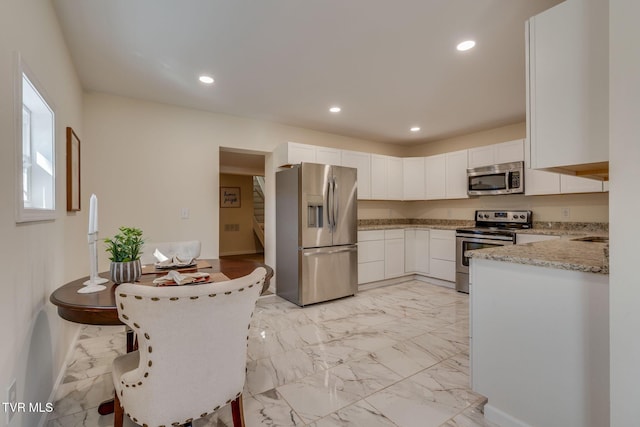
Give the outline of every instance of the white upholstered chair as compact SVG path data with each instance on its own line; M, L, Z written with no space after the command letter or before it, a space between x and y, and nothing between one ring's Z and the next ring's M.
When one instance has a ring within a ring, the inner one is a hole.
M197 258L200 256L201 248L201 242L197 240L190 241L159 242L155 243L151 242L145 243L141 257L141 264L152 264L158 261L153 255L156 249L157 249L168 258L171 258L177 255L180 259Z
M113 378L116 396L114 426L122 426L123 412L137 424L152 427L188 424L195 419L205 417L231 402L235 427L243 426L242 393L245 380L248 327L265 279L266 269L259 267L247 276L229 281L198 285L158 287L127 283L120 285L115 289L119 318L138 334L138 350L116 358L113 364Z

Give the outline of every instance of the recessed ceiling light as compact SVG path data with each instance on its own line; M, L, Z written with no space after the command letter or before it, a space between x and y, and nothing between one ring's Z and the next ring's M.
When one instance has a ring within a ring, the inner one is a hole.
M210 76L206 75L202 75L200 76L199 77L199 81L206 84L210 84L214 83L214 79Z
M328 110L332 113L339 113L341 110L341 108L337 106L333 106L335 107L332 107Z
M465 51L471 49L475 46L476 42L472 40L468 40L462 42L457 45L457 50L461 51Z
M412 132L417 132L421 130L421 128L417 126L413 126L415 127L411 127L410 130Z

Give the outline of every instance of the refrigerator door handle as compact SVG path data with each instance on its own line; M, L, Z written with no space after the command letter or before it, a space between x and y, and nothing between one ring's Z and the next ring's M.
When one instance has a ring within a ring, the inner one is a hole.
M337 253L348 252L352 252L357 250L357 246L353 245L354 246L349 246L344 248L336 249L328 251L308 252L304 252L302 256L310 256L325 255L329 255Z
M331 186L331 182L327 182L327 187L326 204L327 220L330 231L331 230L333 229L332 220L332 212L333 208L332 201Z
M333 184L333 218L334 232L337 228L338 209L339 209L338 203L338 199L336 196L336 190L338 190L336 180L334 176L332 180Z

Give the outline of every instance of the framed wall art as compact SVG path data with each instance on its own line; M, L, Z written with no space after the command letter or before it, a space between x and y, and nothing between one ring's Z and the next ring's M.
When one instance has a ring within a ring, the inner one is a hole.
M80 141L78 137L71 127L66 127L67 145L67 154L66 158L67 168L67 211L80 211L81 207L80 200L80 187L81 183L80 170Z
M220 187L220 208L241 208L241 191L240 187Z

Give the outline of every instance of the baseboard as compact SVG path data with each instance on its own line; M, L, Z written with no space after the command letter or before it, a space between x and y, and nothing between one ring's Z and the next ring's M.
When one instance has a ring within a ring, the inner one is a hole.
M502 427L532 427L532 426L512 416L501 410L494 407L487 403L484 407L484 418L489 421Z
M220 253L219 256L226 256L245 255L251 255L255 254L264 253L263 251L259 251L255 250L251 251L243 250L245 251L234 251L230 252Z
M430 277L419 274L409 274L407 275L373 282L369 282L358 285L358 290L360 291L402 283L414 280L439 286L451 289L455 289L455 283L448 281Z
M71 361L74 353L75 347L81 332L82 326L79 326L74 334L70 345L64 358L62 366L54 384L47 402L54 403L54 399L57 391L65 376L67 367ZM38 427L42 427L46 424L49 413L44 412L41 417L40 421L38 423Z

